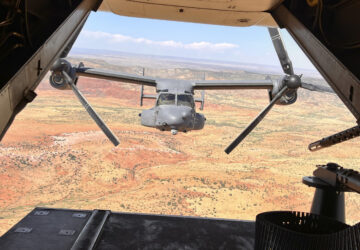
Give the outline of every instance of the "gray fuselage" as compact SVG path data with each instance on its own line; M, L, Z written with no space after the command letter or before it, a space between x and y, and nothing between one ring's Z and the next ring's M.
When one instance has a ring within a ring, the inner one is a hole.
M156 101L156 105L152 108L147 110L143 110L141 114L141 124L150 127L154 127L163 131L171 131L175 135L178 131L182 132L186 132L192 130L198 130L203 128L206 119L201 113L196 113L194 99L192 93L185 93L182 91L171 91L171 92L167 90L158 92Z

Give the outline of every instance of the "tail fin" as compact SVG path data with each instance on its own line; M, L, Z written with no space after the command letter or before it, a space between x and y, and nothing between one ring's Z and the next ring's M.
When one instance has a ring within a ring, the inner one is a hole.
M204 106L205 90L202 90L201 94L201 98L195 98L195 102L199 102L201 103L200 110L203 110ZM205 82L206 78L206 71L204 71L203 74L203 79Z
M143 93L144 89L144 85L141 85L141 87L140 92L141 90L140 95L140 106L143 106L143 98L144 94Z
M142 85L140 91L140 106L143 106L143 99L156 99L156 95L145 95L144 92L144 85ZM145 76L145 68L143 68L142 71L142 75Z
M195 98L195 102L200 102L201 103L200 110L203 110L204 106L205 91L206 90L202 90L201 94L201 98Z
M143 99L155 99L157 98L156 95L154 95L144 94L144 85L142 85L140 91L140 106L143 106Z
M269 89L268 92L270 103L272 101L273 97L272 91L273 90ZM268 74L265 79L267 80L271 80L270 76Z

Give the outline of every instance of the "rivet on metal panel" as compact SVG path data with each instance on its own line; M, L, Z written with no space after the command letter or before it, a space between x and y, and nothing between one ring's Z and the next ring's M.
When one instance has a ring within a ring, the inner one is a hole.
M34 215L41 216L45 216L49 214L49 211L35 211Z
M236 20L241 23L246 23L250 21L250 19L246 18L243 18Z
M59 235L70 236L74 235L75 234L75 230L63 229L59 231Z
M30 233L32 230L32 228L22 227L18 227L20 228L16 228L14 232L19 233Z
M84 218L88 215L85 213L75 213L71 216L73 217L80 218Z

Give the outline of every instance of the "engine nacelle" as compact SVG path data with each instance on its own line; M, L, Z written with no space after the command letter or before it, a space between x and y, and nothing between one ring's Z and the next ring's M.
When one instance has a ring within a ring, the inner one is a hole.
M276 102L276 104L281 105L289 105L295 103L297 99L297 89L288 89L286 93ZM269 97L270 101L274 98L279 91L283 88L284 84L285 76L279 80L273 80L273 89L271 90L269 90Z
M155 127L155 110L153 109L149 109L147 110L143 110L141 114L141 123L143 126L154 127Z
M203 128L205 123L206 119L204 115L199 113L196 113L195 117L194 128L192 129L197 130L199 130Z
M66 79L63 74L63 72L66 72L70 77L76 85L76 81L74 81L76 77L76 72L69 62L63 59L58 59L54 64L51 69L52 72L49 79L50 83L51 86L57 89L62 90L71 90L71 87Z

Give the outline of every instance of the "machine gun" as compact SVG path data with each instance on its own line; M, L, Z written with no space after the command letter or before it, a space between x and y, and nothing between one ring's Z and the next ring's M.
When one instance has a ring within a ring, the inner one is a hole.
M338 221L345 222L345 192L355 192L360 193L360 175L358 172L351 169L346 169L335 163L329 163L326 165L318 165L316 170L314 172L312 177L303 177L303 183L311 187L315 187L316 189L311 208L311 213L322 215L332 218Z

